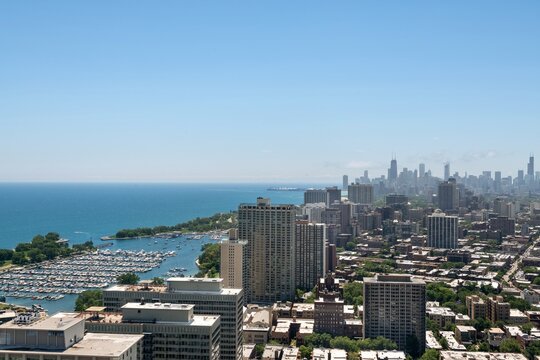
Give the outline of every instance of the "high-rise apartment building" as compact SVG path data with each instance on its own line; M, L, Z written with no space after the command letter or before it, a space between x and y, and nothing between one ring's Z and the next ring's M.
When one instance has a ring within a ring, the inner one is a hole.
M455 179L451 179L447 181L441 182L438 186L438 197L437 195L438 203L438 207L443 211L454 211L458 209L459 205L459 194L456 183Z
M400 350L405 350L408 340L416 338L422 353L425 347L426 286L425 282L414 278L409 275L395 274L383 275L379 274L371 278L364 278L364 338L373 338L382 336L396 342Z
M342 184L342 190L346 190L348 186L348 175L343 175Z
M527 175L533 179L534 179L535 174L534 169L534 157L532 154L529 158L529 160L527 168Z
M327 193L326 189L306 189L304 193L304 204L321 203L327 203Z
M323 277L327 270L326 239L326 224L314 224L307 221L297 221L295 234L296 268L296 280L295 288L300 288L306 290L311 290L317 283L319 278Z
M341 200L341 190L336 186L332 186L334 187L328 187L326 188L327 196L327 206L331 206L333 204L337 202L339 203Z
M432 215L427 217L427 243L428 247L451 249L457 248L458 234L458 218L455 216L448 216L444 213L437 210Z
M116 285L107 289L103 293L103 301L107 311L114 311L119 312L124 305L128 303L146 301L176 304L195 304L194 313L198 315L220 315L221 327L220 358L230 360L242 360L242 345L243 337L242 328L243 320L244 290L224 288L222 279L210 278L168 278L166 286L152 286L148 284L134 285Z
M348 198L350 202L357 204L366 205L370 205L373 203L374 199L373 185L369 184L360 184L356 183L348 186Z
M226 288L244 288L244 280L245 276L244 272L247 271L246 260L246 250L247 242L238 240L225 240L221 242L220 251L220 274L223 279L223 286Z
M272 205L269 199L258 198L256 204L240 204L238 212L238 239L247 241L247 256L246 261L247 267L245 285L245 289L248 303L273 303L277 301L285 301L294 299L295 293L296 268L295 229L295 205Z
M129 303L121 307L122 314L116 313L94 312L90 311L81 313L81 317L85 319L85 327L87 331L95 333L134 334L144 335L142 343L142 360L165 359L220 360L220 315L194 315L194 305L178 304L148 303L143 301L139 303Z
M423 178L425 175L426 174L425 165L424 163L420 163L419 166L419 171L418 176L421 178Z

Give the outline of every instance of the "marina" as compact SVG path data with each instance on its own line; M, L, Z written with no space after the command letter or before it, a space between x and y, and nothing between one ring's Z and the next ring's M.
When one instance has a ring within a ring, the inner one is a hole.
M176 256L176 251L148 251L118 250L112 251L107 249L63 259L58 259L20 268L14 268L0 274L0 294L15 298L30 298L34 300L59 300L67 294L78 294L85 290L107 287L116 281L117 276L128 272L139 273L145 273L161 266L162 262L168 257Z

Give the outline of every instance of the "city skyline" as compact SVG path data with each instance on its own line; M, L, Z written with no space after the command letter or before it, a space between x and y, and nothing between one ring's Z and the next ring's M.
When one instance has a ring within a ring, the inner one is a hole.
M191 4L170 2L159 5L116 3L89 4L60 1L51 3L3 2L0 6L0 21L7 30L0 35L0 119L5 136L0 146L0 182L33 181L100 182L335 182L345 173L354 178L367 169L371 175L385 174L391 154L397 154L398 168L416 168L421 161L440 178L445 161L462 174L491 170L513 175L518 168L526 171L528 153L539 153L533 144L540 130L538 88L540 83L539 48L532 45L540 35L539 2L528 1L512 4L504 2L394 3L389 7L381 3L343 2L339 7L325 3L245 3L236 7L226 4Z

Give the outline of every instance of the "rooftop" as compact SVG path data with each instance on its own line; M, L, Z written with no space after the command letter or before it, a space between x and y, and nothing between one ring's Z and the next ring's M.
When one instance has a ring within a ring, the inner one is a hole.
M98 357L99 356L119 356L144 337L141 335L111 334L99 333L87 333L82 340L77 343L63 352L64 355L77 355L82 356L86 355Z
M380 282L389 283L405 283L426 284L423 280L418 279L406 274L390 274L386 275L378 274L374 277L368 278L364 278L364 283L382 283Z
M458 351L460 352L452 351L440 351L440 360L524 360L528 359L523 355L518 353L496 353L480 352L476 352Z
M160 303L128 303L121 308L123 309L133 309L140 310L144 309L151 310L157 309L161 310L170 311L187 310L191 310L196 306L189 304L182 304Z
M78 318L78 313L58 313L54 315L46 318L42 318L38 320L28 324L16 324L12 321L0 325L0 328L5 329L11 329L13 328L18 329L23 328L35 330L41 330L62 331L67 329L79 323L83 319Z

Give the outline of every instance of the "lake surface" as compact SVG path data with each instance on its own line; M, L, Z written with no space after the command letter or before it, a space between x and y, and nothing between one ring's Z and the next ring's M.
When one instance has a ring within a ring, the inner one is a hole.
M70 240L70 244L93 240L96 245L101 244L100 237L113 234L119 229L161 225L173 225L198 217L210 216L218 212L226 212L237 209L240 203L254 203L259 196L271 198L272 203L286 203L299 204L303 202L303 191L267 191L269 187L278 186L273 184L0 184L0 248L14 248L19 242L28 242L37 234L44 234L48 232L58 232L62 237ZM166 260L160 267L141 275L142 279L149 279L155 276L162 276L172 267L183 267L187 269L186 276L197 272L195 260L200 253L202 244L215 241L205 237L200 240L189 240L181 238L174 241L161 239L143 239L115 241L108 249L153 250L176 250L178 255ZM25 305L37 303L45 307L51 313L72 310L76 295L67 295L64 299L53 301L8 298L9 302ZM304 187L309 186L298 184L279 185L279 186ZM178 243L184 244L178 249Z

